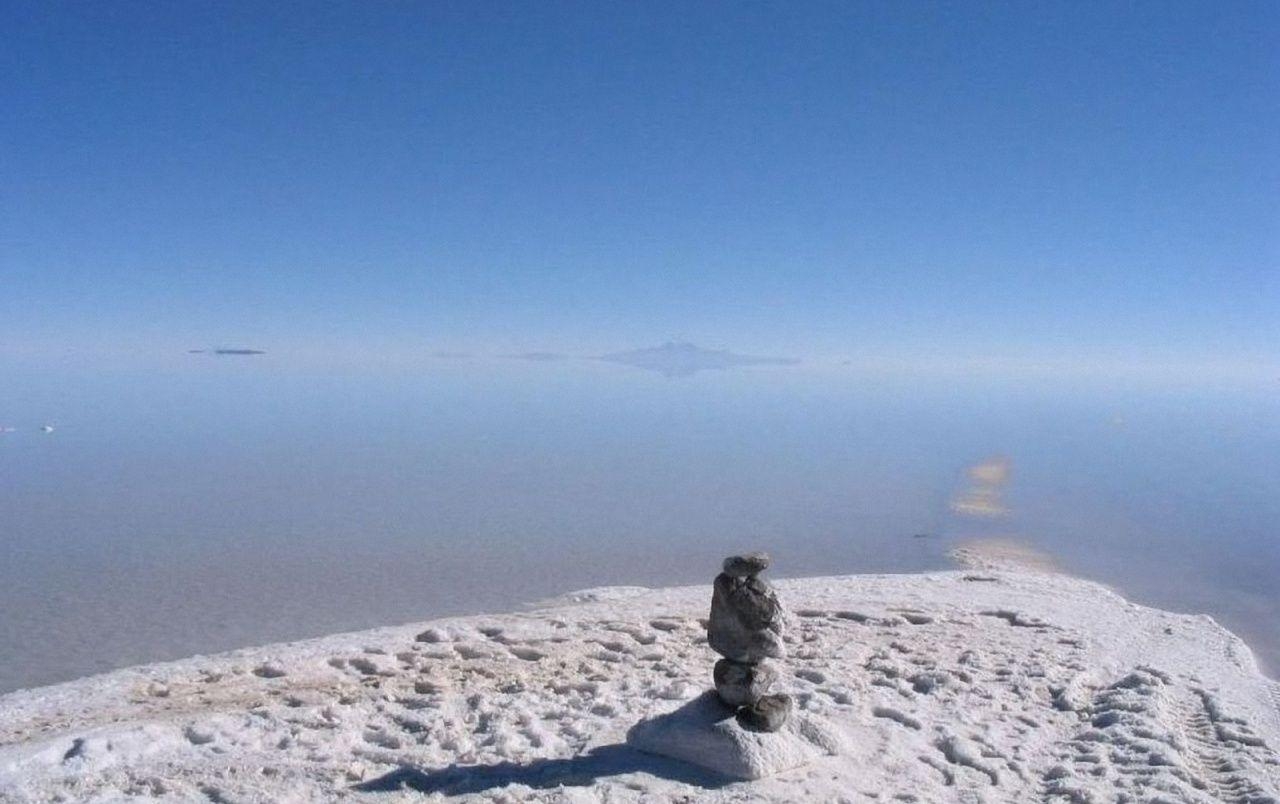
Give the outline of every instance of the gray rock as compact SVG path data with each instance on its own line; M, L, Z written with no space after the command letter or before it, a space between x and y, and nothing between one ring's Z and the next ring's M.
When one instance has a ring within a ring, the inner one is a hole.
M776 732L784 726L790 716L793 706L791 697L784 694L766 695L750 705L740 708L736 715L737 721L744 729L757 732Z
M782 640L784 619L781 605L776 595L766 582L757 577L739 578L722 573L715 579L712 603L708 625L708 641L713 650L730 660L746 663L755 663L767 658L785 658L785 646Z
M720 659L715 665L713 675L716 691L722 701L727 705L734 708L752 704L768 693L778 678L778 673L769 662L751 664L736 662L726 659Z
M723 572L732 577L748 577L757 575L767 569L771 563L771 557L766 553L758 551L745 554L730 556L723 561Z

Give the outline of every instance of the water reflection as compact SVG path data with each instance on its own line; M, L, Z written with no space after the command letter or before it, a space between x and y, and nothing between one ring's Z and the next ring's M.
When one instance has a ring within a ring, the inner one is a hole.
M693 382L668 382L678 364L630 372L591 358L535 363L502 359L440 360L407 372L293 370L283 360L193 360L139 371L9 372L1 392L6 424L22 428L0 438L0 513L5 552L0 571L0 644L25 648L0 653L0 689L65 679L115 666L469 611L505 609L574 589L613 584L660 585L701 582L726 553L766 545L786 576L947 568L947 554L961 540L1013 536L1055 556L1064 569L1111 583L1141 602L1209 613L1279 657L1280 559L1280 402L1270 395L1088 389L914 377L897 381L809 363L776 371L713 371ZM35 433L41 421L60 425L52 438Z
M969 485L958 493L950 503L951 510L960 515L985 519L997 519L1007 517L1010 511L1004 499L1004 490L1010 479L1013 464L1006 456L994 456L967 468L966 475Z

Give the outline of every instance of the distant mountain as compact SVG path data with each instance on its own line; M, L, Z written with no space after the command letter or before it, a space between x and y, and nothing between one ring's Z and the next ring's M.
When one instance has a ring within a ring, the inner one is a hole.
M669 377L689 376L703 370L721 370L737 367L757 365L793 365L801 362L796 359L738 354L730 351L705 349L694 344L685 342L668 342L659 346L603 355L598 359L658 372Z

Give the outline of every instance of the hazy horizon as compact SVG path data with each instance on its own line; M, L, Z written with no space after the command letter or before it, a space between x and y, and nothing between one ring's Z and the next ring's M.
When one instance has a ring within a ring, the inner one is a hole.
M598 360L441 359L424 371L295 368L270 353L250 356L181 355L164 368L57 372L46 366L12 374L0 397L15 432L0 434L0 507L5 513L6 560L0 573L1 642L26 645L0 663L0 688L66 679L108 667L462 612L502 609L574 589L611 584L699 583L722 554L756 546L771 550L785 576L936 569L949 566L946 551L967 538L1013 538L1052 554L1067 571L1113 584L1139 602L1214 615L1244 636L1273 668L1280 655L1276 605L1280 400L1272 390L885 374L809 364L741 366L680 376Z

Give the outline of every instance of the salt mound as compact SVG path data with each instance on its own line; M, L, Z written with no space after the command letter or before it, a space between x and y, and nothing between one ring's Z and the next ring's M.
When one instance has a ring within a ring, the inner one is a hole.
M755 780L804 765L823 755L834 756L840 752L841 739L838 733L807 717L791 718L781 731L770 733L756 733L742 728L735 719L732 711L721 703L714 691L709 691L674 711L637 724L627 735L628 744L642 751L681 760L733 779Z

